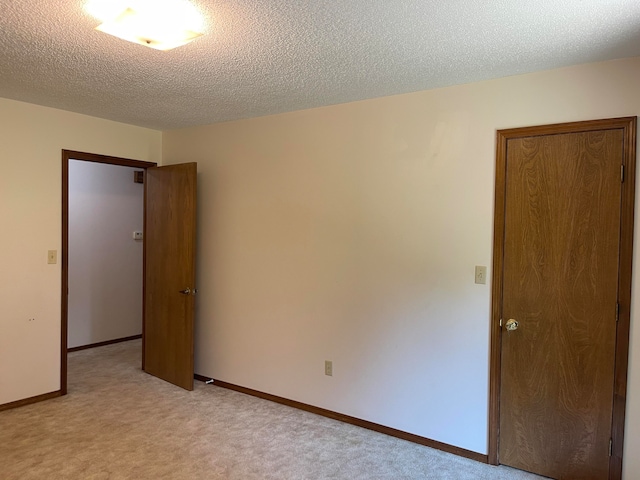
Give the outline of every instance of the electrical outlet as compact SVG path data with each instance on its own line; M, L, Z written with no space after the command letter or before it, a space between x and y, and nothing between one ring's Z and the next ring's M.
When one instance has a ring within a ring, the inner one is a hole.
M48 250L48 254L47 258L48 260L48 264L56 264L57 262L57 250Z
M325 375L330 376L332 376L333 369L332 362L333 361L325 361Z
M478 284L486 284L487 268L486 266L476 266L475 269L475 283Z

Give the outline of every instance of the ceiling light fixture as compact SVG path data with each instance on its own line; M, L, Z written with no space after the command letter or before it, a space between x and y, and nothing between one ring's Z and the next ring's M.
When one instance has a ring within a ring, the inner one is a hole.
M129 41L143 45L159 50L168 50L185 44L202 35L204 30L204 23L202 17L194 6L187 0L89 0L85 6L85 11L104 22L95 29Z

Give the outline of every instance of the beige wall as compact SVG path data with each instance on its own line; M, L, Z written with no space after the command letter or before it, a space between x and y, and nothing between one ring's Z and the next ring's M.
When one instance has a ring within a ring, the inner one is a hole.
M161 132L0 98L0 222L2 233L0 237L0 404L6 403L58 390L60 370L60 262L56 265L47 265L47 249L61 249L61 150L66 149L159 162L161 155Z
M196 370L201 374L344 413L482 453L487 451L488 361L490 286L474 284L474 265L492 265L495 129L640 114L640 58L574 67L480 83L163 133L163 163L199 162L199 242ZM640 331L632 328L626 471L640 473ZM334 361L334 377L324 376L324 359ZM634 298L640 293L636 275Z

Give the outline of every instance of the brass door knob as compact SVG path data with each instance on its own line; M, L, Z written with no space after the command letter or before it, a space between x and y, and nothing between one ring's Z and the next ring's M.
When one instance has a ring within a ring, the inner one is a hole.
M513 319L509 319L506 323L505 326L507 331L514 331L518 329L519 324L517 320Z

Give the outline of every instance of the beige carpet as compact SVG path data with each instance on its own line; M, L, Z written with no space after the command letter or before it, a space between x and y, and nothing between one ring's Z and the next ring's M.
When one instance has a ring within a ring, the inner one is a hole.
M187 392L143 373L139 370L140 344L139 340L72 353L69 357L69 396L0 413L0 480L57 479L236 479L240 480L265 479L415 479L532 480L540 477L504 467L493 467L260 399L198 382L193 392Z

